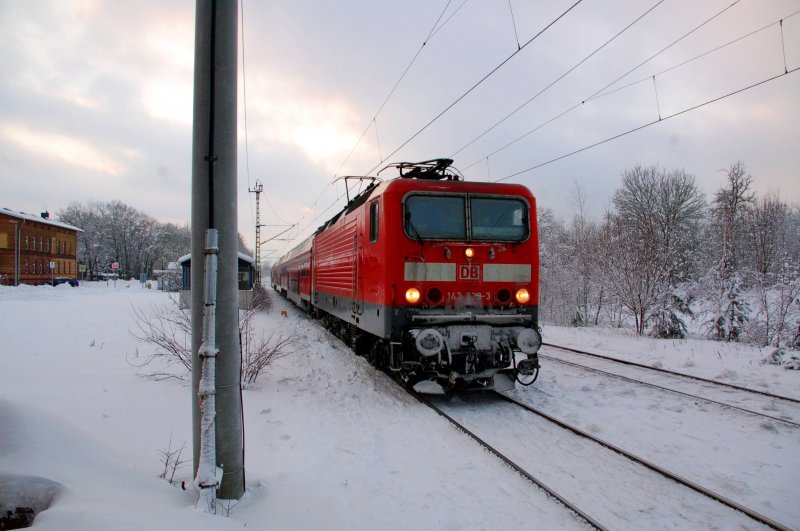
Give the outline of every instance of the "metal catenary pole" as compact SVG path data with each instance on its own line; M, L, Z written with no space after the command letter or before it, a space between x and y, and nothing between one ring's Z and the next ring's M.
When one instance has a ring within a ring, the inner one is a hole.
M257 180L254 188L248 189L249 193L256 193L256 214L255 237L255 255L254 259L255 263L255 284L260 287L261 283L261 239L260 206L260 195L263 190L263 186L261 182Z
M203 284L206 229L218 229L219 240L215 336L217 349L215 387L216 465L224 470L217 497L225 499L239 499L244 493L244 465L240 383L240 350L238 328L238 243L236 182L237 36L237 0L197 0L196 6L192 167L192 244L191 267L192 366L193 463L196 476L200 460L201 418L199 394L202 361L198 354L202 341L202 326L205 294Z

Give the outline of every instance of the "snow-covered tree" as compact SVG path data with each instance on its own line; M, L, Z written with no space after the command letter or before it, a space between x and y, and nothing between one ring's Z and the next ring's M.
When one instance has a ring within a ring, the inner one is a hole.
M727 184L717 191L711 208L712 220L708 233L708 241L719 241L721 245L718 250L718 259L706 276L705 289L711 296L713 303L711 317L706 323L709 336L718 340L739 341L748 318L747 313L748 306L743 296L744 280L738 265L741 247L746 247L746 217L755 200L755 194L751 192L752 178L746 171L744 164L740 161L731 165L727 172Z
M576 184L574 195L576 210L568 233L571 253L570 260L573 265L572 271L574 280L571 284L574 291L574 298L575 314L571 323L575 326L598 324L605 297L605 291L600 272L596 266L599 249L600 230L597 224L588 217L586 203L585 192Z
M800 264L795 260L788 239L791 219L789 205L779 199L778 194L770 194L755 202L749 212L748 221L749 235L751 239L750 273L752 285L758 296L758 309L751 327L752 336L751 341L762 346L770 345L780 347L793 341L792 330L796 312L792 312L800 287L798 273Z
M699 227L706 208L705 198L694 182L694 177L681 170L667 171L661 168L637 166L623 173L622 187L616 191L613 197L614 210L607 215L603 252L604 272L614 294L634 318L637 333L643 334L648 324L653 323L653 333L658 336L684 337L686 328L681 316L688 310L688 304L678 286L690 278L694 264L693 256L698 244Z
M77 256L78 262L87 266L90 278L110 269L111 263L118 262L120 266L119 274L129 277L137 277L141 273L151 274L154 268L164 268L167 262L175 260L190 250L190 237L188 227L180 227L170 224L163 224L151 217L119 201L104 202L72 203L58 215L62 221L75 225L84 231L78 234Z

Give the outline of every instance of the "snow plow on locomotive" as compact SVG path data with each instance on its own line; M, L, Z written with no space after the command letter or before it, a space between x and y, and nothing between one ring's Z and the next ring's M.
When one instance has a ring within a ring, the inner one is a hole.
M310 238L278 260L273 267L272 287L304 308L377 367L388 369L412 384L422 380L433 380L446 389L510 389L516 379L527 386L535 380L539 369L537 353L541 343L538 322L538 245L535 198L524 185L465 182L449 170L449 158L419 163L390 165L400 170L400 178L384 181L369 177L372 183Z

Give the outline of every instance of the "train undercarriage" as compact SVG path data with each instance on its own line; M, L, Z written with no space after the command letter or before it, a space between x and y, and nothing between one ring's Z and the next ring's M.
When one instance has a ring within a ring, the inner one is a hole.
M316 315L324 326L352 348L357 355L364 356L374 367L388 371L411 387L416 387L419 382L434 382L445 392L460 390L508 390L513 388L515 380L524 385L531 385L538 375L539 365L537 352L541 344L541 336L536 329L524 326L522 316L473 315L425 316L416 320L419 324L406 327L395 341L374 336L330 314L317 310ZM506 321L503 325L484 321ZM429 390L434 389L428 385L423 387Z

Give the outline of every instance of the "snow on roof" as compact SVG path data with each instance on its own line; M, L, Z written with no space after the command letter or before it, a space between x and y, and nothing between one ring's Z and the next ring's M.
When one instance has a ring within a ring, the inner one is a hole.
M84 232L83 230L77 227L55 220L42 218L41 216L12 210L4 207L0 208L0 213L16 218L50 225L80 232Z
M253 257L240 252L237 252L239 259L252 264L254 261ZM181 265L191 259L191 252L179 258L178 261Z

